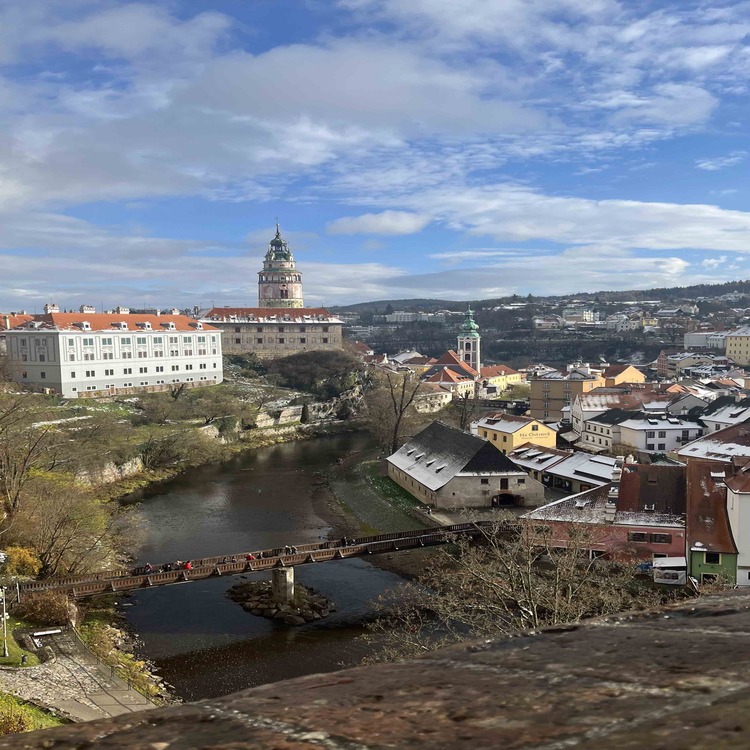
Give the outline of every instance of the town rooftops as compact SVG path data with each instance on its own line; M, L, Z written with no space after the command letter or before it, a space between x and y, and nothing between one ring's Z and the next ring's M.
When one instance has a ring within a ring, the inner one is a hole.
M490 378L500 376L506 376L518 374L518 372L504 365L501 364L497 365L493 365L481 367L481 377Z
M629 512L640 512L645 511L683 516L686 510L686 470L684 465L676 464L626 464L623 468L617 503L618 511Z
M674 394L664 393L658 393L648 390L636 390L614 391L610 389L597 389L578 395L576 401L582 411L605 411L613 409L644 411L663 411L674 398Z
M685 445L678 451L678 455L689 463L695 459L709 459L713 461L730 462L736 457L750 457L750 424L745 422L729 426L693 441Z
M557 477L594 484L605 484L611 481L616 459L613 457L593 455L585 452L574 452L551 468L545 470Z
M726 486L737 493L750 493L750 461L746 461L743 465L736 467L735 474L730 478L726 478L725 481Z
M386 459L389 463L415 479L432 491L438 490L457 475L481 475L518 474L522 471L507 457L486 441L436 421L431 424L415 436L397 451Z
M478 375L477 371L466 362L462 361L454 350L448 350L440 357L423 373L422 378L426 380L443 369L447 369L468 378L475 379Z
M199 315L200 319L224 323L239 322L280 323L284 322L291 323L312 323L321 322L338 324L343 322L324 308L273 308L261 307L257 308L227 307L216 307L201 311Z
M620 426L625 428L637 430L652 430L657 429L661 431L674 430L683 430L702 426L697 418L692 418L678 417L667 414L661 414L642 412L634 415L628 419L620 422Z
M728 425L743 422L750 418L750 398L744 398L738 401L732 396L720 396L700 411L700 417L725 423Z
M538 420L528 417L512 415L501 412L487 414L473 424L481 428L487 428L501 432L510 433L516 432L534 423L538 424Z
M29 314L23 313L9 312L11 313L0 313L0 330L16 328L25 324L34 319L34 316Z
M474 380L469 375L452 370L444 366L442 368L431 375L425 378L424 382L429 383L459 383Z
M523 468L539 471L545 471L569 456L573 455L572 451L567 451L539 446L533 443L529 442L518 447L508 454L512 461Z
M619 364L617 365L611 365L606 368L602 373L605 378L611 378L621 374L631 368L637 370L639 369L630 364Z
M139 333L144 331L163 332L169 330L188 332L204 331L218 331L219 329L183 315L164 315L129 313L52 313L34 316L33 320L28 322L21 328L16 328L17 331L23 330L80 331L93 332L98 331Z
M595 417L588 419L586 423L594 423L598 425L616 425L634 417L636 417L642 412L626 410L616 408L614 409L610 409Z
M664 527L684 527L685 521L682 515L668 513L619 511L616 500L614 510L610 502L610 490L612 485L608 483L558 500L524 514L522 518L532 520L566 522L593 524L615 524L633 526Z
M708 460L688 461L687 472L687 497L688 517L687 521L688 541L692 548L736 554L737 550L732 533L727 510L725 476L732 471L730 466L717 468L715 462Z

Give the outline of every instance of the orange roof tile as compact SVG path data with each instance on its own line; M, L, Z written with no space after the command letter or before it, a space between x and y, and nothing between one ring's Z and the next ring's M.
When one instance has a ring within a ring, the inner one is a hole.
M5 329L11 329L23 325L29 321L33 320L34 316L28 314L0 313L0 330Z
M486 377L506 376L509 375L518 374L516 371L504 365L496 365L486 366L481 368L481 376Z
M425 380L425 382L448 382L457 383L471 380L471 378L467 376L463 376L458 374L444 366L441 370Z
M199 321L182 315L173 315L102 313L50 313L34 316L34 320L42 323L42 330L47 329L75 331L82 331L81 323L88 322L92 331L118 331L120 322L127 323L129 331L143 331L137 323L149 323L153 331L162 331L169 330L166 324L174 323L174 330L188 332L196 332ZM219 331L215 327L202 323L202 330L211 331Z

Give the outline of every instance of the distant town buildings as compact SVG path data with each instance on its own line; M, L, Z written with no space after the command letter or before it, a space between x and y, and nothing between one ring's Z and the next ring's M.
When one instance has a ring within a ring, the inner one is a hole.
M558 371L544 373L529 380L530 386L530 415L536 419L558 421L563 417L563 408L569 406L576 397L593 389L605 386L605 380L600 371L595 370L588 365L576 364L566 374Z

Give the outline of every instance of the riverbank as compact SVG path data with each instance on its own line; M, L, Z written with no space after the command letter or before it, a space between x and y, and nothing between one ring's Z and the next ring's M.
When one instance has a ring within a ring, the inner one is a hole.
M345 535L351 537L425 528L433 528L440 525L424 513L422 504L391 481L385 472L380 449L375 447L364 450L353 451L342 457L322 475L314 497L315 511L332 526L331 539ZM405 551L390 555L372 556L371 563L379 568L409 579L419 576L427 563L440 551L435 549L420 549Z
M327 435L334 435L363 430L363 423L356 419L338 421L325 420L318 422L253 429L241 434L238 440L222 444L220 455L207 462L176 467L145 471L131 477L121 479L103 487L100 493L105 500L130 502L138 492L178 477L188 471L212 463L223 463L244 452L289 442L308 440Z

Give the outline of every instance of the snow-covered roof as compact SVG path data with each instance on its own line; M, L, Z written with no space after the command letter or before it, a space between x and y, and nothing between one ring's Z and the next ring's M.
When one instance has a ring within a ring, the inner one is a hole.
M506 456L485 440L448 426L440 422L433 422L388 458L387 461L432 491L438 490L458 474L463 473L489 476L501 474L518 474L522 471Z

